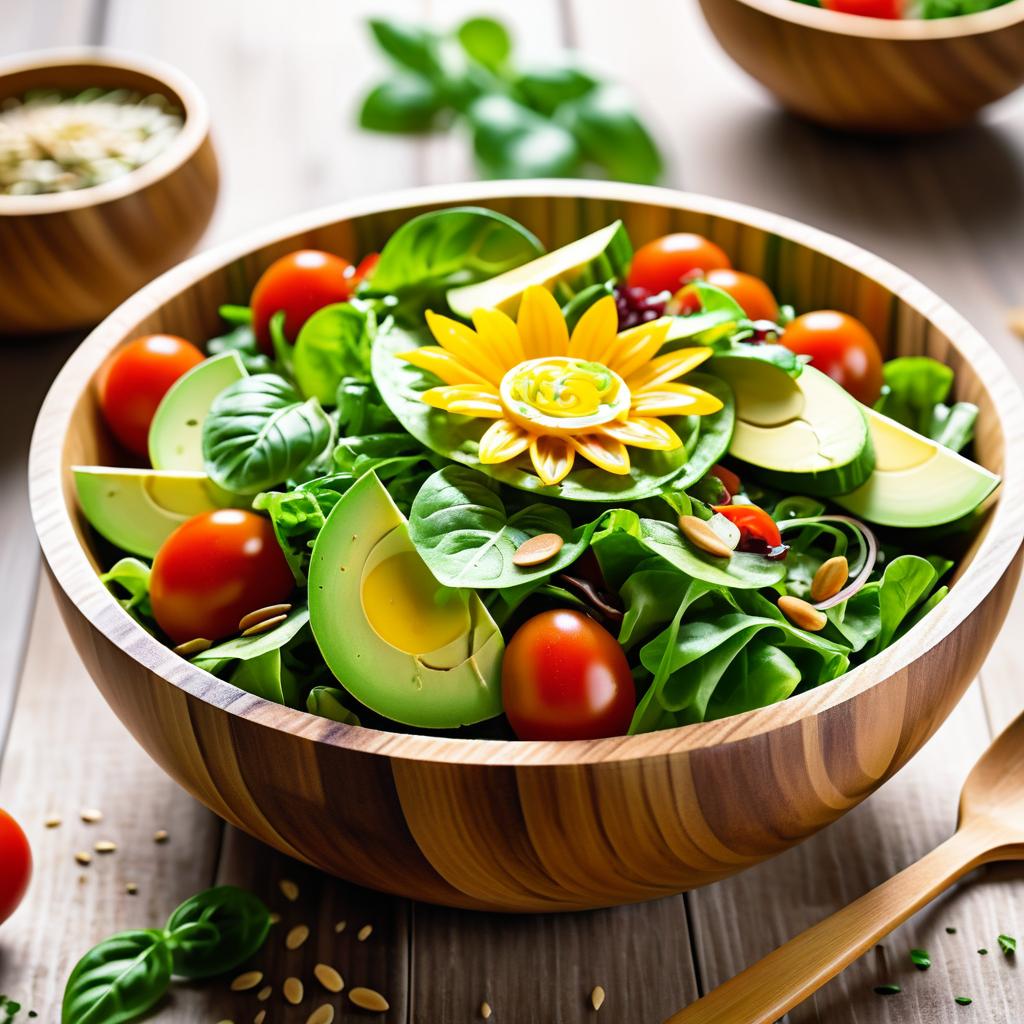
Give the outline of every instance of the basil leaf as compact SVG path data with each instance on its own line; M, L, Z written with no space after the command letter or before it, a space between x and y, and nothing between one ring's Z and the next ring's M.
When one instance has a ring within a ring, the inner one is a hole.
M601 166L616 180L650 184L659 180L664 168L663 160L654 139L637 116L626 91L617 86L601 85L557 109L555 117L578 141L585 157Z
M428 478L413 501L409 524L409 534L421 557L437 580L448 587L482 589L511 587L546 578L570 565L586 550L598 522L574 529L565 510L544 504L532 504L509 516L493 482L480 473L463 466L448 466ZM518 548L529 538L543 533L555 533L563 539L564 545L554 558L536 567L517 567L512 560Z
M337 687L323 686L317 686L312 689L307 697L306 708L312 714L345 724L354 725L360 725L359 717L345 706L343 701L347 699L347 694Z
M524 103L539 113L549 117L562 104L579 98L593 89L597 84L597 79L574 63L556 62L529 64L514 77L512 85L514 94Z
M438 78L443 76L440 54L440 39L435 33L418 25L395 19L373 19L368 23L375 40L382 50L399 65L430 79Z
M512 41L506 27L500 22L488 17L474 17L463 22L457 30L456 36L467 56L493 71L497 71L504 66L511 54L512 48Z
M437 126L439 115L446 105L444 95L431 81L417 75L399 73L377 85L367 94L362 103L358 117L360 126L366 129L379 132L422 133L431 131Z
M118 588L128 596L119 599L119 604L134 617L140 619L152 620L153 616L149 596L149 586L151 569L148 564L135 557L124 557L114 564L110 570L100 576L100 581L116 594Z
M270 914L263 902L250 892L233 886L218 886L199 893L182 903L171 915L166 926L167 943L173 958L173 974L192 979L212 977L234 969L263 946L271 925Z
M172 970L172 955L162 932L154 930L139 930L119 933L98 944L79 960L68 979L63 998L61 1024L120 1024L137 1019L161 999L169 986Z
M483 174L496 178L567 177L575 176L580 160L580 148L572 133L560 124L546 119L529 108L502 94L490 94L479 98L469 105L467 114L473 133L474 151Z
M303 324L296 341L293 358L293 370L299 390L307 397L316 397L323 406L334 405L341 380L349 377L368 379L371 344L376 325L376 317L368 304L356 301L327 305L315 313Z
M323 453L333 440L331 422L315 397L303 402L291 384L276 374L257 374L237 381L224 390L214 401L202 426L202 444L205 470L215 483L235 493L253 494L286 480Z
M212 357L232 350L238 354L247 372L253 374L268 372L272 367L272 361L260 350L250 323L246 322L238 325L223 335L208 340L206 344L206 353ZM249 313L248 307L239 307ZM221 307L222 315L225 307Z

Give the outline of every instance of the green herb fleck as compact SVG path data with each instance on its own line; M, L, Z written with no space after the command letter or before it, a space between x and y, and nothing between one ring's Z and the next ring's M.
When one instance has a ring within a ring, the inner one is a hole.
M947 934L956 934L957 930L955 927L946 927L946 929L945 930Z
M973 1002L972 998L964 996L957 996L954 1001L959 1005L965 1006L969 1005Z
M983 956L988 955L988 950L985 948L981 948L977 950L978 954Z
M919 970L928 970L932 965L932 961L928 952L922 949L915 948L910 951L910 959L913 965Z
M998 935L998 941L1001 951L1007 956L1013 956L1016 952L1017 946L1017 942L1015 938L1007 935Z
M882 996L890 996L901 993L902 990L900 985L892 983L889 983L875 986L873 990L875 994Z

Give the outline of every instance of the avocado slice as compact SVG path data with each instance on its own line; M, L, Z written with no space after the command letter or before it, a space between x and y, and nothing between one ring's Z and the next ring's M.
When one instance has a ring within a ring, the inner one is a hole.
M493 718L502 712L500 680L504 644L500 631L474 591L445 588L433 577L409 538L406 520L372 471L354 483L331 512L314 545L309 574L310 625L328 667L353 696L379 714L396 721L421 728L449 728Z
M125 551L148 558L153 558L165 540L179 525L192 516L232 505L233 497L213 483L204 473L121 468L72 466L79 504L87 520L105 538Z
M159 404L150 426L148 441L150 462L156 470L204 471L201 446L202 426L213 400L229 385L248 375L237 352L229 351L208 359L189 370L172 385Z
M992 493L1001 481L999 477L956 452L871 409L865 409L876 456L875 470L866 482L851 492L835 498L836 503L864 520L881 525L908 528L930 527L952 522L970 513Z
M589 286L625 276L633 255L632 245L622 221L616 221L604 228L523 265L485 281L452 289L447 292L448 305L458 315L469 319L478 308L500 308L511 315L516 312L522 294L530 285L549 286L562 303L569 301L576 293Z
M711 370L731 384L736 400L736 422L729 453L754 468L757 475L773 486L809 495L830 497L854 490L868 479L876 463L864 408L828 376L807 365L796 379L774 363L752 357L720 355L710 363Z

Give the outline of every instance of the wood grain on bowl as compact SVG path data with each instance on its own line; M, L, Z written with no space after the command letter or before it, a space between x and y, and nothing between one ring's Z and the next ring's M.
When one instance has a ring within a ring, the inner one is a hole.
M125 88L145 94L160 93L184 112L184 128L163 153L123 177L93 187L60 193L0 198L0 335L67 330L94 325L128 296L188 254L205 231L215 207L219 178L205 101L190 80L160 63L101 50L47 51L0 61L0 99L22 96L29 89L81 90L92 87Z
M797 223L738 205L659 189L584 182L534 182L445 187L356 202L310 215L192 259L130 299L83 343L57 379L39 417L31 457L32 503L36 526L69 630L100 691L144 748L185 788L227 820L279 849L360 884L424 900L473 908L524 911L565 910L647 899L722 878L785 849L836 819L907 762L950 712L975 675L1004 618L1018 578L1024 521L1024 413L1018 391L994 352L955 312L908 276L856 247ZM981 406L976 456L1005 480L945 602L886 652L838 680L779 704L723 720L639 736L585 742L523 743L401 735L341 725L257 699L186 663L134 624L98 581L91 536L76 511L67 467L109 457L89 381L110 351L140 332L169 331L199 340L218 331L217 304L243 301L262 268L287 250L306 245L354 256L379 246L400 223L426 208L470 202L496 208L522 221L553 247L622 217L637 242L677 229L704 232L731 253L737 266L766 278L779 296L799 308L836 307L863 318L890 354L930 354L949 363L957 373L957 396Z
M1024 3L1019 0L989 11L944 19L891 21L833 13L790 0L699 0L707 22L725 51L794 113L831 127L859 132L910 133L941 131L966 122L985 106L1008 95L1024 83Z

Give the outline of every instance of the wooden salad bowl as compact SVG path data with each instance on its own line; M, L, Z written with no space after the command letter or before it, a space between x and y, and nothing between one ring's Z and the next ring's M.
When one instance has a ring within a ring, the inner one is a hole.
M1024 82L1024 0L975 14L934 20L886 20L840 14L789 0L699 0L704 16L719 42L732 59L770 91L792 112L833 128L867 133L921 133L945 130L968 121L983 107L1010 94Z
M158 62L109 50L87 49L41 51L0 61L0 101L39 88L82 90L90 87L119 88L163 95L184 112L183 129L162 154L123 177L93 187L61 193L0 197L0 335L48 332L93 326L136 290L185 257L200 239L213 214L219 187L218 165L210 139L208 105L194 84L178 71Z
M31 501L38 534L68 629L98 688L137 740L172 777L221 817L284 852L365 886L431 902L487 910L560 911L645 900L718 880L784 850L840 817L906 763L945 719L975 676L1008 610L1018 577L1024 524L1024 404L1007 370L987 343L945 303L903 272L851 244L792 221L733 203L661 189L578 181L445 186L356 201L297 218L195 257L160 278L121 306L83 342L56 379L41 411L31 449ZM841 678L778 704L729 718L650 734L593 741L517 742L406 735L344 725L261 700L187 663L136 625L99 581L93 536L76 509L69 466L111 459L91 380L109 352L140 333L167 331L200 340L219 332L218 304L246 301L254 280L271 261L296 247L317 247L352 256L377 249L400 224L426 209L468 203L487 205L521 221L553 248L622 217L636 243L675 230L704 232L799 310L836 306L865 320L889 354L930 354L956 370L956 396L981 407L975 453L1005 480L946 601L885 652Z

